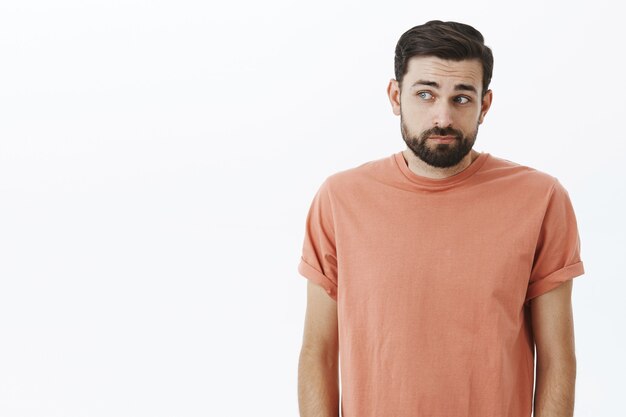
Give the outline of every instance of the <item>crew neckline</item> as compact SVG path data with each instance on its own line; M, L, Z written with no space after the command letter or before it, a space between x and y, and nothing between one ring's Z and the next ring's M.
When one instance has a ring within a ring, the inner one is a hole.
M392 155L399 169L410 182L419 186L419 188L432 190L449 188L469 178L479 170L490 156L490 154L486 152L481 152L471 164L462 171L451 176L444 178L435 179L418 175L411 171L406 162L403 155L403 151L400 151Z

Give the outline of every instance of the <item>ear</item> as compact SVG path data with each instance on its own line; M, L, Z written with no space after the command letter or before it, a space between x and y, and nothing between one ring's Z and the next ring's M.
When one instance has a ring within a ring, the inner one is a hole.
M400 109L400 91L398 81L392 78L389 82L387 89L387 93L391 104L393 113L398 116L401 114Z
M491 105L493 96L492 94L492 90L490 88L486 93L482 101L481 107L481 111L478 123L480 123L479 124L483 122L484 118L488 111Z

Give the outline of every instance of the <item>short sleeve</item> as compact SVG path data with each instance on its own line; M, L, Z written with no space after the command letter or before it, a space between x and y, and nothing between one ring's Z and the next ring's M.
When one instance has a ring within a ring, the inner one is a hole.
M335 232L331 201L327 178L319 188L312 202L306 219L305 234L301 257L298 267L298 271L301 275L324 288L332 299L337 300L337 258L335 240Z
M537 243L526 296L525 305L531 299L547 292L557 287L565 281L584 274L583 264L580 257L580 241L575 214L568 193L558 180L555 180L543 220Z

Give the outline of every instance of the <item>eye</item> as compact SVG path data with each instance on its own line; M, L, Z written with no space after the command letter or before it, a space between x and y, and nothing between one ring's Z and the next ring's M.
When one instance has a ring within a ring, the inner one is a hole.
M459 103L461 104L466 104L470 102L470 101L469 97L463 96L459 96L455 99L464 100L466 100L461 102Z
M433 96L428 92L424 91L421 91L417 93L417 97L418 96L424 99L428 99Z

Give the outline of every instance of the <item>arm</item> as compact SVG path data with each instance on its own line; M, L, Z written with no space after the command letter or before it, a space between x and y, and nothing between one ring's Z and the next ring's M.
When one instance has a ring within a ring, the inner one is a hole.
M308 280L307 289L307 306L303 341L299 359L298 376L298 394L300 417L339 417L338 343L337 302L331 298L323 288Z
M530 304L533 330L537 351L537 378L535 392L534 417L572 417L574 409L576 367L575 346L572 307L571 302L572 280L568 279L556 288L531 300Z

